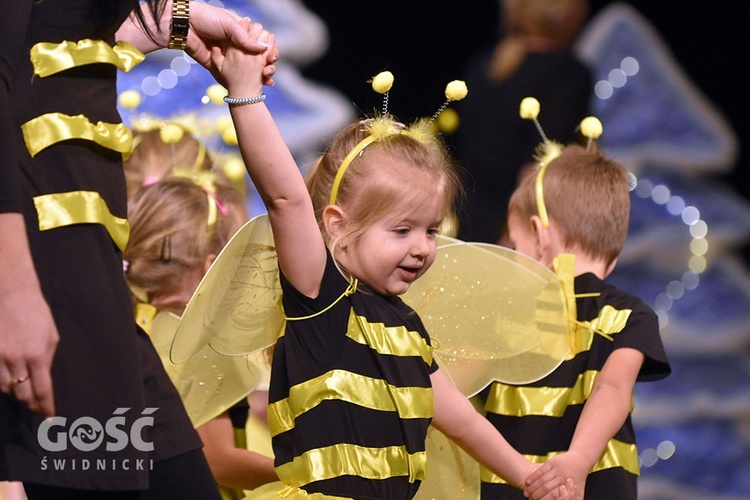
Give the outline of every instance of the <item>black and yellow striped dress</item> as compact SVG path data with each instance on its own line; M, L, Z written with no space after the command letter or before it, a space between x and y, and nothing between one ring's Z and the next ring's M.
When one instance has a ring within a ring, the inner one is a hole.
M583 324L578 327L571 353L558 369L540 381L523 386L513 386L495 382L487 392L485 406L488 418L501 432L513 447L534 462L543 462L555 455L568 449L584 405L604 364L613 350L620 348L634 348L644 353L645 359L637 381L654 381L668 376L671 371L660 336L658 321L654 312L639 299L629 295L604 282L592 274L585 274L575 278L575 294L600 293L596 297L577 298L578 320ZM634 499L637 495L636 484L639 468L634 429L630 414L624 425L608 443L604 452L586 480L585 498ZM482 470L482 499L523 499L523 493L488 471ZM611 340L589 329L587 325L609 336Z
M288 321L284 335L276 343L270 386L269 423L278 476L288 485L327 495L359 499L408 499L413 497L426 473L425 439L434 408L430 374L436 369L429 337L419 317L400 298L377 295L360 284L356 293L336 302L348 286L329 255L320 294L315 300L298 293L282 276L283 302L287 317L294 318L315 315L307 320ZM316 314L335 302L334 307L321 314Z
M0 213L23 213L33 259L45 298L49 303L60 337L52 368L58 424L47 433L39 428L43 417L32 414L7 395L0 394L0 480L11 479L76 489L131 490L147 488L152 463L199 449L202 445L146 334L137 329L123 272L122 251L129 237L123 157L131 151L132 137L117 111L117 69L128 70L144 57L130 44L115 43L115 31L138 1L59 0L55 1L14 0L0 5ZM129 430L142 415L155 421L144 427L142 438L148 444L135 446L132 438L113 444L117 436L103 435L110 419L125 419L119 430ZM77 431L91 431L90 441L74 442L71 436ZM41 435L57 442L52 447Z

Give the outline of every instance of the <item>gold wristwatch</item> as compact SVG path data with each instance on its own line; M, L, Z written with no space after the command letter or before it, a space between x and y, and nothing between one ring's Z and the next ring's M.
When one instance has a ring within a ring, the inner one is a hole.
M173 0L171 32L169 41L168 48L173 49L184 50L187 45L187 40L189 28L189 0Z

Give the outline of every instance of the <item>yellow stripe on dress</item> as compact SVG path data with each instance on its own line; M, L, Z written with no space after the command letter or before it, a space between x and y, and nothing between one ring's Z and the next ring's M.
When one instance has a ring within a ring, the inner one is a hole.
M59 43L41 42L34 45L30 52L30 58L36 75L42 78L76 67L98 63L110 64L125 72L129 71L145 59L145 55L129 43L121 41L116 43L114 47L102 40L83 39L77 42L65 41Z
M579 376L573 387L533 387L506 385L501 383L493 383L485 405L485 411L495 414L517 417L522 417L531 415L553 417L562 417L568 406L585 403L599 374L598 370L588 370Z
M404 326L387 327L382 323L370 323L363 317L356 314L352 308L350 314L347 332L347 336L356 342L370 347L380 354L405 357L412 356L420 356L426 364L431 365L433 358L433 349L418 332L409 330Z
M21 126L28 153L33 157L41 151L52 145L66 140L77 139L92 141L108 149L121 153L125 161L132 153L132 132L122 123L117 124L100 122L93 124L83 115L70 116L62 113L53 112L45 114L28 121Z
M623 442L616 439L611 439L607 444L602 455L590 472L591 473L613 468L621 467L631 474L638 476L640 472L636 445ZM485 468L481 467L480 477L482 482L486 483L501 484L509 484L505 480ZM555 456L565 452L552 452L546 455L523 455L529 460L534 463L545 463Z
M99 193L91 191L74 191L70 192L50 194L37 196L33 198L39 221L39 230L43 231L78 224L86 224L90 223L101 224L106 229L116 246L122 251L126 246L129 238L130 228L127 219L116 217L110 211L105 201Z
M269 404L267 409L269 429L272 437L294 428L296 418L327 400L339 400L374 410L398 412L400 418L407 419L432 418L434 414L434 400L431 387L397 387L389 384L384 380L365 376L343 370L333 370L318 377L291 387L288 398Z
M276 468L277 475L285 483L294 487L299 487L314 482L349 475L375 480L407 476L410 482L425 480L427 468L427 459L426 452L409 453L404 446L373 448L344 443L331 446L311 450Z

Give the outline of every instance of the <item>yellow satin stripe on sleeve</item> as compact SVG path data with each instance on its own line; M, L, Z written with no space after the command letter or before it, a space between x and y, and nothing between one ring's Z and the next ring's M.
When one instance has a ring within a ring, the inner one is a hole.
M128 241L130 229L128 220L112 215L105 201L99 193L91 191L74 191L70 192L41 195L33 198L39 221L39 230L43 231L78 224L101 224L107 231L115 244L120 250L124 250Z
M145 55L127 42L119 42L113 47L102 40L85 39L77 42L65 41L58 43L43 42L35 44L30 50L30 57L36 75L43 78L75 67L98 63L112 64L124 72L128 72L145 59Z
M72 139L80 139L92 141L104 147L123 154L123 159L127 159L132 153L132 132L122 123L115 124L102 122L92 123L83 115L71 116L55 112L45 114L28 121L21 127L28 152L33 157L41 151L50 146L59 142Z

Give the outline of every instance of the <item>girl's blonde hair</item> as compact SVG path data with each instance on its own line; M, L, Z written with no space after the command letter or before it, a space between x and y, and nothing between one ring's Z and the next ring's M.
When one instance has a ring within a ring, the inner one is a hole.
M164 141L159 128L149 130L133 132L136 146L131 157L124 164L128 197L132 196L145 185L147 185L166 177L174 170L207 171L212 169L212 161L206 150L205 146L190 134L185 132L178 141L169 143Z
M630 210L629 177L624 165L601 154L593 143L590 151L578 145L570 145L564 148L559 156L548 164L543 177L543 196L550 220L559 230L565 246L577 249L592 257L605 260L609 266L622 251L627 236ZM509 217L516 215L525 220L537 214L536 191L536 172L523 179L510 198L508 211Z
M420 192L429 197L438 196L443 199L443 216L447 217L453 213L455 203L463 193L460 177L455 166L442 141L437 137L418 139L406 133L395 133L378 140L368 146L352 161L339 186L336 204L347 213L347 226L338 240L355 240L397 204L412 200L418 204L420 200ZM331 241L324 228L322 214L329 202L334 179L345 157L369 132L363 121L348 126L337 135L323 154L311 165L305 177L318 223L329 247L335 249L337 241Z
M185 270L204 264L209 254L218 254L232 236L249 219L243 195L224 185L215 185L215 194L210 194L189 178L167 178L142 188L129 200L128 215L131 229L129 242L124 252L124 259L127 263L126 278L131 287L149 296L155 292L176 286ZM216 221L209 226L209 199L211 195L220 208L216 213Z

